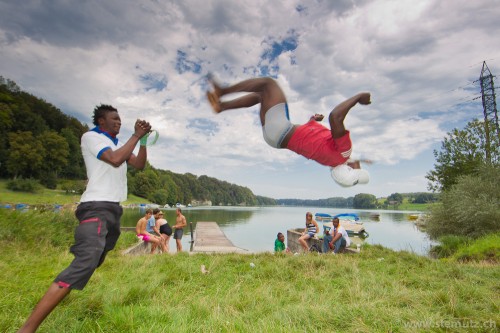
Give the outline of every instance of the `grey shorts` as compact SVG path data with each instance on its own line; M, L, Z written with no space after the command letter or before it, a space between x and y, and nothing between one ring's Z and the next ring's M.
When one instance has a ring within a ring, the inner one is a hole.
M67 287L73 289L82 290L88 282L97 267L99 267L103 262L107 253L114 248L120 235L120 220L123 210L119 203L95 201L97 202L85 202L80 204L74 213L80 222L76 228L74 236L75 242L70 251L75 257L71 264L55 278L54 282L58 284L62 287Z
M272 107L266 112L265 117L265 123L262 127L263 135L265 141L272 147L277 148L281 148L281 144L284 139L288 133L292 130L294 126L289 120L288 107L287 103L281 103Z
M182 239L183 233L183 229L175 229L174 234L174 239Z

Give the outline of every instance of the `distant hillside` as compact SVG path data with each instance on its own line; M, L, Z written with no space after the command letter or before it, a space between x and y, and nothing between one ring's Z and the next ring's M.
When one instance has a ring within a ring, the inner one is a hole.
M294 199L276 199L276 203L279 205L292 206L304 206L323 207L346 208L369 209L389 208L404 209L414 209L419 206L409 206L412 205L418 205L434 203L438 200L439 196L438 194L425 192L417 192L415 193L394 193L386 198L375 198L375 196L368 194L357 194L356 196L346 198L342 197L338 197L323 199L312 200Z

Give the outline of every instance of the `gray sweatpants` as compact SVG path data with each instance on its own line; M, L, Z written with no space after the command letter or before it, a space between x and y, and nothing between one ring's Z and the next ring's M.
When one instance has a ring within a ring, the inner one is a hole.
M82 290L88 282L97 267L103 263L107 253L114 248L120 235L120 220L123 210L119 203L95 201L81 203L76 209L75 214L80 222L76 228L74 236L75 240L74 245L70 247L70 252L74 254L75 258L67 268L58 275L54 281L63 287L67 287L73 289Z

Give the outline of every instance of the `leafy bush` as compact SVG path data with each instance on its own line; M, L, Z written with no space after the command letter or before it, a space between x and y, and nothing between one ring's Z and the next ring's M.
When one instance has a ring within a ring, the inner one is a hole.
M46 172L40 179L40 183L49 189L56 189L57 187L57 178L55 174L51 172Z
M477 238L490 233L500 232L500 166L496 165L483 165L476 175L469 175L460 177L457 183L449 190L442 193L441 203L433 207L432 212L427 224L427 231L432 238L436 239L445 235L459 235L473 238Z
M38 181L34 179L27 179L20 178L8 181L6 185L7 189L14 191L16 191L34 193L38 192L42 188Z
M61 189L65 191L66 194L83 194L86 184L85 186L85 181L80 181L78 180L76 181L69 180L64 182L61 185Z

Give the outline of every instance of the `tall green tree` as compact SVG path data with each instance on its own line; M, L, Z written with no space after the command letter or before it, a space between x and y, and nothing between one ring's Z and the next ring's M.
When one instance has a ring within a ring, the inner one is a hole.
M19 176L26 178L34 177L40 173L46 153L45 149L42 143L33 136L32 132L27 131L27 132L8 133L10 150L7 162L6 163L6 167L9 173L15 178Z
M490 161L486 161L486 140L484 122L475 119L469 122L463 130L455 129L448 133L444 139L440 151L435 150L434 155L436 159L434 169L427 173L426 177L429 181L428 188L434 191L445 191L449 189L456 183L459 176L473 174L477 173L478 167ZM495 134L490 136L491 141L490 145L491 159L493 164L498 164L500 161L500 141L495 131L492 127L490 132Z
M163 172L160 176L160 181L162 188L166 193L165 205L166 204L173 205L177 203L178 191L177 185L175 183L172 178L172 175L164 173Z
M12 98L6 94L0 91L0 177L6 177L7 175L6 163L9 154L8 137L7 133L10 132L14 122L12 110L8 102L12 100Z
M354 196L353 205L354 209L372 209L377 207L377 200L375 196L371 194L370 194L361 193Z
M61 170L68 164L69 149L69 145L65 138L54 131L46 131L37 137L43 146L45 150L46 154L42 167L43 171L48 172L54 173L56 177Z
M55 189L57 186L57 181L59 173L68 164L69 146L65 138L61 136L54 131L46 131L37 136L37 138L43 146L45 151L45 158L41 166L40 171L37 175L40 180L40 183L51 189Z
M152 168L147 168L143 171L141 171L136 174L132 185L133 190L131 192L136 195L141 197L146 198L152 202L152 196L156 191L156 190L160 189L160 179L158 175Z
M403 196L399 193L392 193L391 195L387 197L386 202L386 204L391 205L398 205L402 204L403 200Z
M61 176L66 178L73 179L86 179L86 172L83 157L81 152L80 139L81 135L77 137L74 132L74 131L69 128L63 128L60 135L66 140L70 153L67 158L68 162L65 167L61 171Z

